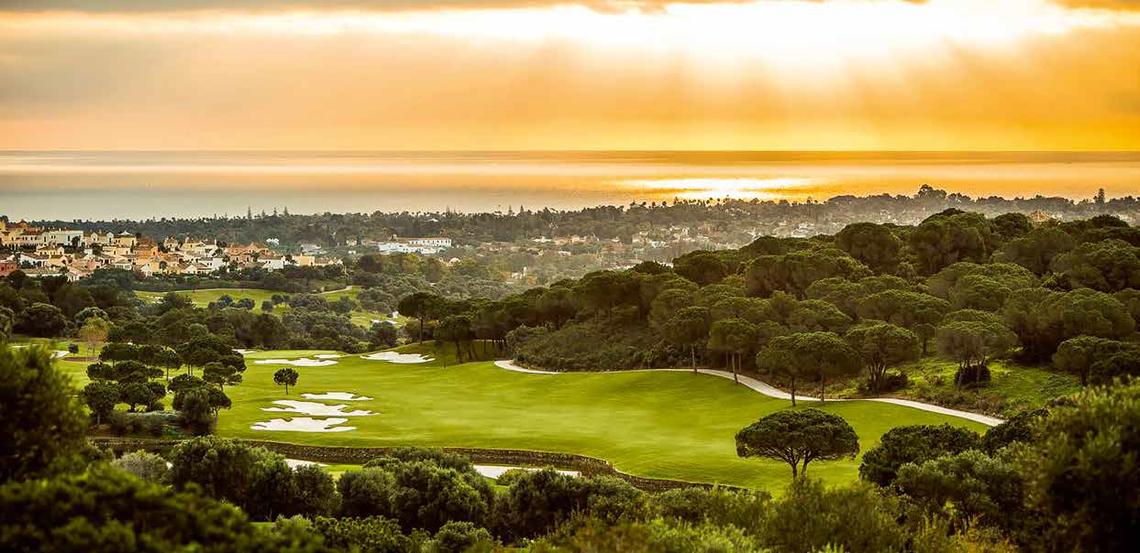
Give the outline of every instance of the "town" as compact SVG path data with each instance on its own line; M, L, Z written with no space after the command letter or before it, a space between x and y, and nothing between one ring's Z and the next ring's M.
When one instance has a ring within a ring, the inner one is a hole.
M283 270L286 266L319 267L342 264L339 258L310 255L306 253L278 253L264 245L252 243L245 245L224 245L215 240L179 239L168 237L159 242L147 237L126 232L114 233L85 232L81 230L38 227L23 221L12 225L0 219L0 246L14 252L0 258L0 276L6 276L19 269L28 277L65 276L72 282L91 276L98 269L113 268L131 271L138 277L145 278L155 275L203 275L216 272L224 268L241 269L260 268L268 270Z

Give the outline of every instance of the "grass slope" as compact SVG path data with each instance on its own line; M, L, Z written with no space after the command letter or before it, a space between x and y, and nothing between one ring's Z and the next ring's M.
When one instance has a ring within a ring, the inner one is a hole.
M788 482L791 470L783 463L738 459L735 454L734 435L741 428L763 416L790 406L790 402L768 398L721 378L673 372L634 372L615 374L530 375L501 370L486 361L445 366L451 355L430 363L402 365L350 356L339 359L336 366L295 368L302 376L288 396L272 381L272 373L284 365L249 365L242 385L225 390L235 402L232 409L221 413L218 433L222 436L283 441L304 444L355 446L387 446L406 445L511 448L584 454L607 459L622 471L645 476L720 483L776 490ZM250 430L252 423L294 415L261 411L277 399L304 400L300 393L351 392L376 399L360 402L322 401L327 404L348 403L351 409L369 409L381 415L349 418L357 430L339 433L275 432ZM887 404L854 401L828 404L822 408L847 418L860 437L863 452L874 445L882 434L896 425L949 423L982 432L985 427L969 421ZM811 465L808 472L829 482L846 482L857 476L858 459ZM287 358L316 352L262 352L253 358ZM431 352L425 345L400 348L401 352Z

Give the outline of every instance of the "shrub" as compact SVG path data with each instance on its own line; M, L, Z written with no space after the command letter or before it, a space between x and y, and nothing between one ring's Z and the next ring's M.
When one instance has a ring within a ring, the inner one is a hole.
M652 501L654 513L661 517L681 520L693 524L711 523L720 526L732 525L754 534L759 523L770 506L771 497L767 492L749 491L737 491L720 488L707 489L695 487L687 487L667 491L655 496Z
M933 459L939 455L954 454L976 447L979 440L977 434L969 430L944 424L939 426L924 425L901 426L892 429L881 437L880 444L867 451L858 470L862 479L887 487L893 482L900 467L907 463L918 463Z
M369 517L361 518L353 517L333 518L317 517L312 522L312 530L322 537L326 546L343 551L358 551L372 553L401 553L419 551L428 536L417 532L409 536L402 533L399 525L396 521L380 517Z
M144 480L161 484L169 483L170 470L166 460L159 455L142 451L125 454L111 462L112 466L127 471Z
M851 553L890 551L902 551L908 539L907 532L896 523L895 514L898 510L897 501L880 495L874 487L866 484L828 489L820 482L805 477L794 480L784 497L773 502L760 524L759 541L765 546L787 553L810 553L831 545L838 546Z
M510 486L520 478L525 475L530 471L518 468L514 468L506 471L496 479L496 484L503 486Z
M295 468L293 478L296 485L296 495L294 499L293 512L308 516L332 516L339 508L340 498L336 490L336 483L330 474L316 465L303 465Z
M424 553L464 553L475 547L480 545L488 547L494 544L493 538L488 531L469 522L456 522L452 521L443 525L431 541L424 546Z

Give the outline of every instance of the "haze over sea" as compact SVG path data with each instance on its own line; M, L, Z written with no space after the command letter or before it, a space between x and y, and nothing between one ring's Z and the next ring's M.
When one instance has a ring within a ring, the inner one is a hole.
M543 152L165 151L160 152L0 151L0 213L15 219L96 219L244 215L248 205L255 213L287 208L291 213L455 210L465 212L505 211L510 207L569 209L600 205L626 205L631 202L717 198L821 200L840 195L913 194L923 183L974 197L1061 196L1079 200L1090 198L1102 187L1110 198L1140 193L1140 152L599 152Z

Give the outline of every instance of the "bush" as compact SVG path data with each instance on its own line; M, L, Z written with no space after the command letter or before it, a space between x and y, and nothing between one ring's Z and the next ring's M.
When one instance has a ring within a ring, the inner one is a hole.
M380 517L367 517L363 518L351 517L334 518L316 517L312 523L313 532L323 537L326 546L343 551L358 551L370 553L407 553L420 551L427 536L421 532L416 532L409 536L402 533L399 525L396 521Z
M425 545L424 553L464 553L479 545L489 549L494 543L493 537L488 531L469 522L448 522L440 528L432 540Z
M888 486L893 482L900 467L907 463L918 463L933 459L940 455L953 454L976 448L979 440L977 434L969 430L944 424L939 426L929 425L916 425L895 427L882 436L879 444L865 453L859 469L861 478L881 486Z
M760 542L765 546L787 553L809 553L820 550L829 545L839 546L849 553L892 551L902 551L908 540L908 533L896 523L895 515L899 509L896 501L880 495L874 487L866 484L828 489L820 482L804 477L793 481L784 497L774 502L760 523Z
M170 471L166 460L157 454L148 453L144 451L139 451L125 454L111 462L112 466L127 471L144 480L155 483L164 484L169 483Z
M532 471L518 468L514 468L506 471L496 479L496 484L502 486L511 486L521 477Z
M771 497L767 492L749 491L737 491L720 488L707 489L694 487L688 487L666 491L654 497L652 503L654 511L657 515L669 519L678 519L695 525L708 523L720 526L732 525L752 533L757 532L757 525L770 507Z
M293 477L296 485L296 493L293 511L306 516L332 516L339 508L340 498L336 490L336 483L330 474L316 465L303 465L295 468Z
M74 343L69 343L67 350L70 354L78 354L80 349L78 345Z
M342 498L341 515L354 517L382 516L398 521L406 531L419 528L429 531L436 531L448 521L467 521L482 525L489 512L494 493L487 481L473 471L469 473L441 467L429 461L393 461L380 458L365 469L347 471L336 484Z

